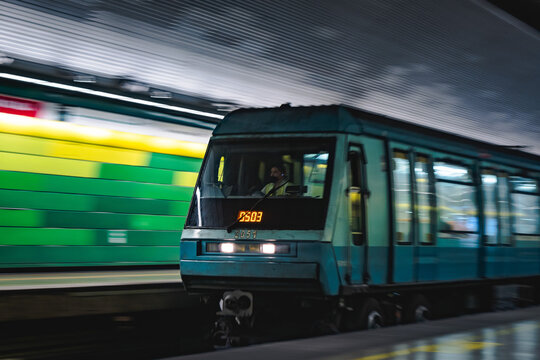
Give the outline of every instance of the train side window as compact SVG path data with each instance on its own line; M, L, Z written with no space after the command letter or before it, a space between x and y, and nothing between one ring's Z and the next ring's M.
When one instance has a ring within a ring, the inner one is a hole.
M393 156L393 170L394 202L396 225L396 241L399 243L404 243L408 244L412 243L411 232L411 225L413 220L412 215L412 208L411 179L410 162L407 153L400 151L394 151Z
M513 234L534 235L539 234L538 224L539 224L540 211L538 201L538 188L535 180L516 176L511 176L510 178L512 195L511 193L511 200L513 212L514 225L513 230Z
M481 178L482 180L482 185L484 208L484 230L485 238L484 240L486 244L494 245L497 244L497 237L499 226L497 204L497 176L492 170L483 170Z
M348 153L349 169L349 186L347 191L349 210L349 216L350 228L354 245L361 245L365 243L366 235L366 199L365 199L368 194L366 185L365 166L365 162L362 150L359 146L351 146Z
M437 208L439 216L439 232L445 233L452 232L463 232L474 233L478 231L478 220L475 193L475 189L469 169L465 166L443 162L435 162L434 167L436 180Z
M497 192L497 197L499 213L500 231L500 243L504 245L510 245L512 241L511 232L511 215L509 199L508 174L504 173L498 173Z
M430 179L430 162L428 156L417 155L415 162L414 171L416 186L416 200L415 209L417 214L419 241L425 244L432 244L434 239L432 231L432 221L434 212L433 210L432 187Z

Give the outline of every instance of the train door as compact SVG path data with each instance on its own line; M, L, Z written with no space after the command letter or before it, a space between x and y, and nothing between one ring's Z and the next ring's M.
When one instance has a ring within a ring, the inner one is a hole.
M348 185L347 189L348 207L350 230L350 241L348 245L348 277L351 284L357 284L367 282L367 251L366 206L366 198L368 194L366 181L365 166L366 162L362 146L360 145L350 145L348 151Z
M499 275L502 276L512 276L515 265L513 256L512 225L512 216L510 199L509 176L506 172L501 172L498 174L497 185L497 203L499 211L500 228L499 235L499 243L502 248L499 252L501 256L499 264L502 262L504 264L500 270Z
M437 259L433 238L434 215L433 180L429 157L409 151L394 148L392 152L392 172L394 217L395 221L393 277L394 282L409 282L435 280Z
M392 163L393 207L395 221L393 278L394 282L412 282L416 280L415 261L414 242L413 199L412 195L413 189L411 178L412 173L411 168L410 154L404 150L394 149L392 153Z
M427 156L419 154L415 154L414 159L413 184L414 192L414 228L416 247L415 245L416 281L429 281L436 280L437 276L438 259L437 252L435 245L435 214L434 179L431 162L431 159Z
M503 276L504 272L504 267L500 266L500 259L503 257L504 253L499 245L499 241L498 236L500 227L498 215L498 208L499 204L497 200L498 196L497 189L497 184L498 180L495 170L483 169L481 173L483 209L483 213L480 219L483 219L483 237L484 257L483 265L484 263L483 274L487 277L496 277Z

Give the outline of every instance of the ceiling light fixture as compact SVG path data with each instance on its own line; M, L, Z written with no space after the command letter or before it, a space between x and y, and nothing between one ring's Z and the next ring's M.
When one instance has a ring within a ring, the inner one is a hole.
M156 102L133 98L126 96L100 91L59 83L32 78L8 73L0 73L0 78L8 79L28 83L59 89L81 93L117 100L148 106L191 114L223 120L223 115L216 114L182 107L164 104Z

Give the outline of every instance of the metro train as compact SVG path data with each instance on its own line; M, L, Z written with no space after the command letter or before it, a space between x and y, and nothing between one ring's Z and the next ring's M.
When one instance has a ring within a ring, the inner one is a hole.
M492 305L501 289L515 289L509 292L528 301L537 301L540 284L540 157L523 151L466 138L341 105L306 107L282 106L278 108L242 109L229 113L214 131L203 161L181 240L180 265L183 282L188 292L219 300L221 317L234 317L238 323L253 316L260 304L273 305L276 299L302 304L313 300L326 304L337 328L346 330L377 327L386 324L421 321L433 316ZM277 170L279 179L268 178Z
M55 92L53 88L44 88L2 80L0 99L0 270L5 271L57 270L64 271L69 268L80 268L85 270L128 267L168 267L176 269L179 261L178 248L180 235L207 142L214 124L176 112L171 113L150 107L137 107L132 104L85 97L75 92L66 94Z

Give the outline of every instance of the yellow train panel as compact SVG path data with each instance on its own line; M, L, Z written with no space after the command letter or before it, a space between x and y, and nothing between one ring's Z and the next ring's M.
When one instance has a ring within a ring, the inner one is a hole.
M194 172L190 172L176 171L173 176L173 180L172 185L190 187L194 187L197 179L198 173Z
M27 172L46 174L93 178L97 178L99 174L100 164L95 162L56 158L41 156L0 152L0 170Z
M23 116L8 114L1 114L0 119L0 132L40 137L78 142L131 149L144 151L199 158L203 158L206 148L206 144L163 138L152 136L136 134L63 122L39 119Z

